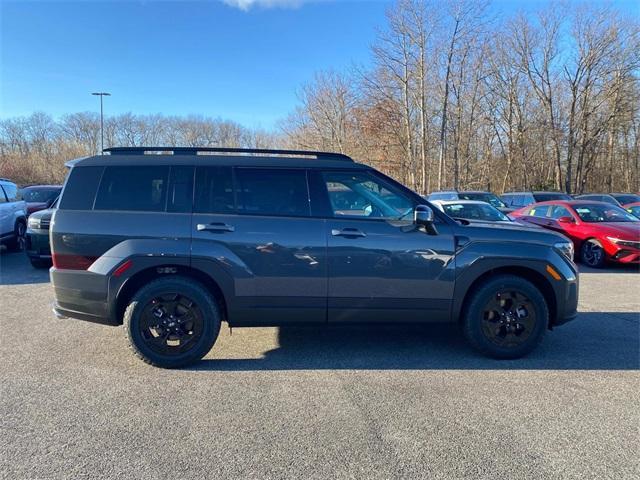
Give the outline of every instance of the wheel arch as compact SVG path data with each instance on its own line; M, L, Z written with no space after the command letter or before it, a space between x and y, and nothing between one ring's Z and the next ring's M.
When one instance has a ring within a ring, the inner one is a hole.
M558 307L556 294L551 283L545 276L535 269L527 266L517 265L504 265L498 267L487 269L470 281L466 287L461 301L454 305L453 318L460 322L463 317L464 310L468 304L471 296L479 286L490 278L500 275L507 274L517 276L526 279L539 289L546 301L549 312L549 319L548 328L552 327L558 315Z
M206 290L210 292L220 307L222 316L222 321L228 321L228 295L225 295L223 288L220 283L213 279L210 275L203 271L189 266L167 263L148 267L137 272L130 277L120 286L115 297L115 301L112 314L118 324L122 324L122 319L126 308L137 291L145 285L158 278L163 278L175 276L192 279L203 285ZM160 273L165 270L175 270L170 273Z

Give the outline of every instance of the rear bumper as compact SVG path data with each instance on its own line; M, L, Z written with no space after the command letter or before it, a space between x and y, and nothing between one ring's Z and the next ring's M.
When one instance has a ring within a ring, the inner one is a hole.
M109 325L118 325L110 313L108 298L108 277L88 271L72 270L61 270L54 267L50 271L51 282L54 288L54 295L55 299L53 308L56 316L71 318Z

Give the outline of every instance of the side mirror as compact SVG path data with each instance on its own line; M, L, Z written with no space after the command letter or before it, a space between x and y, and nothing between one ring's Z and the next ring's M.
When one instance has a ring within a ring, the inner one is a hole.
M571 217L568 216L558 217L558 222L561 223L567 224L570 223L574 223L574 219Z
M424 226L428 234L433 235L437 235L437 232L434 226L434 212L429 206L425 205L417 205L414 210L414 224L418 226Z

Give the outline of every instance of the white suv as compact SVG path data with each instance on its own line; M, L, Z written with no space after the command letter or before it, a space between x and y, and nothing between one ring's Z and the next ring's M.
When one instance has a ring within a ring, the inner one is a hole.
M26 220L27 216L26 209L26 203L22 200L16 184L4 178L0 178L0 243L7 246L10 250L22 250L24 247L24 243L26 228Z

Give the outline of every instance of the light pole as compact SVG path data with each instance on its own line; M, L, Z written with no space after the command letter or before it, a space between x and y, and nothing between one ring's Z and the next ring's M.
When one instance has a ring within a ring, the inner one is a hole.
M101 142L101 147L100 154L103 155L104 146L103 123L103 97L106 96L111 96L111 94L106 92L93 92L92 95L101 97L100 98L100 120Z

